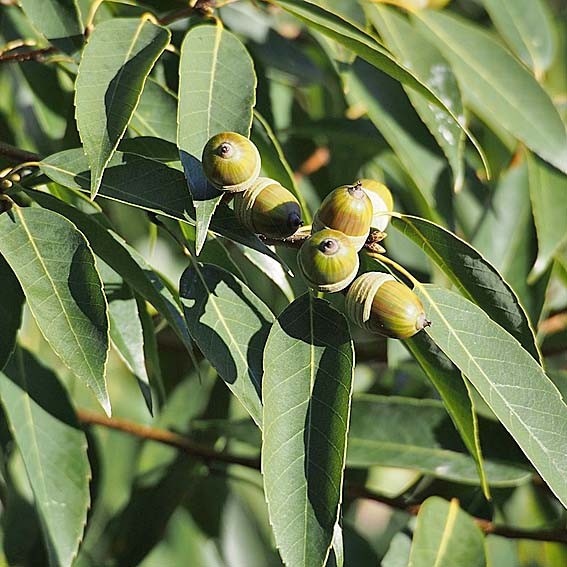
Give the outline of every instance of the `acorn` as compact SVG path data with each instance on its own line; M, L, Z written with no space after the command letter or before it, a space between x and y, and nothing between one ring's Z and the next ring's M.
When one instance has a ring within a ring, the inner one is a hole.
M357 252L349 238L339 231L330 229L324 229L309 237L303 244L298 253L298 265L301 272L308 285L315 290L332 293L337 292L347 287L355 278L359 268L359 260Z
M390 214L383 214L392 212L394 203L392 195L389 189L383 184L375 180L369 179L362 179L359 181L363 190L368 196L372 202L373 212L370 226L383 232L389 223Z
M202 158L203 171L210 182L220 190L232 193L244 191L250 187L259 176L261 165L261 160L259 152L254 143L244 136L234 132L222 132L211 137L203 149Z
M326 228L340 231L348 237L357 251L363 247L368 237L372 218L372 203L359 182L353 185L344 185L335 189L324 199L313 220L313 233Z
M348 290L345 300L345 310L350 320L366 330L388 337L402 339L409 338L430 324L426 317L423 305L418 297L411 289L388 274L377 272L368 272L358 277Z
M260 176L247 190L236 194L234 200L234 211L241 222L254 233L261 234L273 238L285 238L293 235L302 224L300 205L294 195L275 180Z

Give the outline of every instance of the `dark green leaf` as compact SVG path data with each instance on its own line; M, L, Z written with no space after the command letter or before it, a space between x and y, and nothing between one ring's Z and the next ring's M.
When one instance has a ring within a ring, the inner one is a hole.
M528 162L530 194L538 241L538 255L531 274L531 278L536 278L547 270L558 250L567 243L567 175L561 172L534 156L529 155Z
M4 258L0 254L0 288L2 292L3 299L0 303L0 321L2 321L0 328L0 370L4 367L13 351L15 347L17 334L21 325L22 315L22 311L25 301L25 297L17 278L9 265Z
M26 351L18 349L0 377L0 394L13 437L20 451L34 496L35 502L49 555L50 563L53 567L66 567L72 564L83 536L90 504L89 483L91 473L88 459L86 438L79 426L66 393L52 372L43 367Z
M516 0L512 2L507 2L500 0L482 0L495 26L511 48L522 60L528 66L533 70L536 77L541 78L553 61L555 53L553 19L545 0Z
M107 304L102 289L102 283L96 269L94 256L86 240L73 224L59 214L39 208L13 208L14 215L0 214L0 250L19 280L31 311L46 340L61 359L77 377L90 387L107 413L111 411L105 380L106 366L109 347Z
M414 14L420 29L436 42L452 66L469 104L485 118L511 133L544 159L567 173L567 133L558 112L547 94L525 67L521 64L487 32L476 26L443 12L423 11Z
M202 352L243 405L258 425L262 424L261 390L262 386L263 349L274 316L263 302L252 293L247 286L230 273L213 265L200 265L195 263L183 273L180 284L180 294L189 331Z
M495 268L472 247L452 233L435 224L420 218L402 214L401 218L392 217L392 225L419 245L424 251L442 270L463 295L476 303L483 309L499 324L513 335L535 359L540 360L533 331L524 311L512 289L502 278Z
M128 19L114 18L96 26L83 52L77 78L75 102L77 125L92 174L90 191L93 198L98 193L104 171L127 127L138 104L147 77L155 62L169 42L170 34L167 29L155 25L146 19Z
M418 291L432 324L426 331L444 352L467 377L497 417L510 433L554 493L563 504L567 504L567 478L564 473L567 466L567 408L558 390L530 354L522 348L515 338L489 318L484 311L457 293L429 285L419 285Z
M249 137L252 120L252 110L255 102L256 77L250 56L238 38L224 29L220 23L215 26L198 26L190 30L186 36L181 49L180 72L180 95L178 113L178 132L177 139L182 161L195 208L196 222L196 249L197 255L204 244L211 219L223 195L209 183L203 173L200 161L203 148L211 136L224 131L233 131Z
M435 400L421 400L364 394L359 394L354 397L347 457L348 467L360 468L377 465L417 470L426 474L460 483L476 485L480 483L477 464L464 450L442 404ZM505 453L502 449L500 459L496 458L484 461L484 468L488 483L494 486L514 486L527 481L532 474L524 466L504 461Z
M21 0L21 5L32 24L57 48L71 54L75 53L83 44L83 28L76 0Z
M306 293L289 306L274 324L267 341L264 355L265 367L263 387L264 419L262 461L265 494L276 542L285 564L296 567L323 567L329 554L340 507L354 363L352 343L345 318L326 302Z
M470 516L460 509L458 499L453 499L450 503L438 497L430 497L421 505L417 520L410 556L409 563L412 567L452 567L456 566L479 567L486 567L486 559L483 534Z

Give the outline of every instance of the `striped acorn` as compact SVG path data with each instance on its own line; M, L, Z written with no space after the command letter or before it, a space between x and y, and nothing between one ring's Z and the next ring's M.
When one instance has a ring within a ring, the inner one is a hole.
M301 215L301 209L299 203L293 194L276 181L265 177L259 177L246 191L236 194L234 200L234 207L235 213L241 222L254 233L261 234L273 238L285 238L293 235L302 224Z
M202 158L203 171L210 182L220 190L235 193L244 191L250 187L259 176L261 165L261 158L256 146L246 137L234 132L222 132L211 137L203 149Z
M303 244L298 253L298 265L301 273L309 286L315 290L330 293L340 291L348 286L356 276L359 266L359 260L357 252L349 239L341 232L329 229L324 229L309 237Z
M341 186L334 190L324 199L313 220L313 232L325 229L333 229L344 233L351 241L357 251L363 247L368 237L372 218L372 202L362 188L361 183Z
M426 317L423 305L415 293L404 284L398 281L391 275L378 272L368 272L358 277L349 288L345 300L345 310L350 320L366 330L388 337L402 339L409 338L430 324Z
M359 182L362 186L363 191L368 195L372 203L373 211L371 223L371 227L375 228L383 232L386 228L390 219L390 214L383 214L392 212L394 203L392 195L389 189L383 184L375 180L369 179L361 179Z

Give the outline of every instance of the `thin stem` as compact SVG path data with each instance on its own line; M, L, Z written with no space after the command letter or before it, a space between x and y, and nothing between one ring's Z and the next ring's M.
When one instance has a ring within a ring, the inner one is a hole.
M35 153L20 149L9 144L0 141L0 156L3 156L13 161L18 162L37 162L41 160L41 156Z
M259 459L240 456L217 451L211 448L195 442L184 436L179 435L167 430L150 427L119 418L109 418L101 414L85 410L77 410L77 416L80 422L86 425L97 425L120 431L139 438L165 444L194 457L201 459L206 462L219 462L243 466L257 471L261 470ZM525 539L529 540L567 543L567 530L562 528L535 530L526 530L504 525L499 525L481 518L473 517L474 521L485 534L497 535L510 539ZM412 504L400 498L389 498L369 490L364 486L348 483L345 487L346 494L350 497L356 499L367 499L405 512L411 515L418 515L422 503Z
M29 60L41 61L48 55L57 51L55 47L52 46L48 47L35 50L13 53L8 53L0 56L0 63L20 62L31 61Z

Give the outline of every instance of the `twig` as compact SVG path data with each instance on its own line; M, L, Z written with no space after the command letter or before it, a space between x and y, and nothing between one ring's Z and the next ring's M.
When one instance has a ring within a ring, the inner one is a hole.
M78 410L77 415L80 422L89 425L98 425L124 432L136 437L165 444L206 462L220 462L239 465L256 470L260 470L260 463L258 459L239 456L217 451L197 443L185 437L167 430L154 428L118 418L109 418L104 415L85 410ZM511 539L522 539L552 542L567 543L567 530L560 529L525 530L503 525L499 525L481 518L473 517L474 521L485 534L497 535ZM345 488L347 495L355 499L364 499L371 500L402 511L414 516L419 513L421 503L411 504L400 498L389 498L375 493L362 486L349 483Z
M0 141L0 156L3 156L13 161L17 162L40 161L42 157L37 154L18 148L6 143Z
M23 62L32 60L39 61L43 61L46 55L48 55L57 51L55 47L52 46L44 48L28 51L20 51L15 53L9 52L4 54L0 56L0 63Z
M166 15L158 20L159 24L163 25L167 25L176 21L187 17L196 12L202 15L210 15L213 7L213 0L199 0L193 4L195 5L189 6Z
M154 428L118 418L109 418L101 414L85 410L77 410L77 416L80 422L84 424L100 425L108 428L121 431L140 438L154 441L171 446L187 454L201 459L205 461L214 461L235 464L259 470L260 464L257 459L238 456L219 452L191 440L185 437L164 429Z

